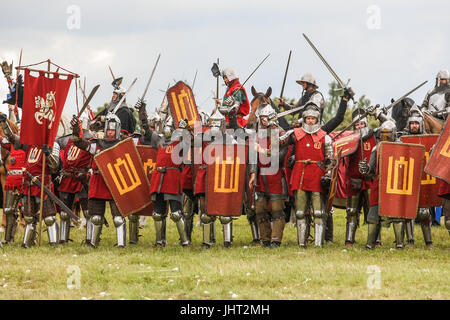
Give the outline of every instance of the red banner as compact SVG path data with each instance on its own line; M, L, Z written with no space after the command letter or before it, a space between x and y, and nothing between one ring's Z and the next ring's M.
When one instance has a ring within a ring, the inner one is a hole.
M212 158L207 159L207 175L206 179L207 183L206 194L206 211L208 215L231 216L240 216L242 212L243 200L243 195L245 190L246 170L246 166L248 154L248 148L244 145L218 145L210 144L206 150L207 155L211 155Z
M144 171L147 177L148 181L151 181L151 177L154 169L156 166L156 158L158 150L149 146L145 145L138 145L136 147L139 154ZM154 208L154 204L152 201L149 205L140 211L136 213L136 215L151 216L153 213Z
M95 161L110 192L122 215L126 216L132 214L136 214L150 204L151 200L149 195L150 191L149 182L146 175L138 152L132 138L129 138L101 152L94 157Z
M448 118L444 127L430 156L430 158L425 168L425 172L432 176L443 180L448 183L450 183L450 125Z
M181 81L180 80L177 84L170 88L167 93L168 101L172 116L176 127L178 128L179 121L182 120L187 119L190 127L194 128L195 121L201 121L196 104L192 90L188 85Z
M60 78L56 73L53 78L47 78L42 70L37 78L30 75L30 69L25 69L25 75L22 115L20 141L21 144L35 145L41 146L45 144L51 147L53 145L58 129L61 116L70 86L73 76L69 75L66 80Z
M439 184L437 179L429 175L424 171L422 174L419 201L419 207L431 207L440 206L442 203L442 199L437 195L439 190ZM427 135L412 135L404 136L400 137L401 141L405 143L421 144L425 146L425 151L424 161L425 165L429 160L430 154L431 149L436 142L438 138L438 134L429 134Z
M415 219L417 214L421 179L422 178L425 148L423 145L401 143L385 142L380 142L378 156L379 166L379 215L384 217Z

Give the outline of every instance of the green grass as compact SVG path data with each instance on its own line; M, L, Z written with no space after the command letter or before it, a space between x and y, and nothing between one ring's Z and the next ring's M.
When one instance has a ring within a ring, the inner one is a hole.
M47 233L43 233L41 248L21 249L22 231L17 234L15 243L5 246L0 255L0 299L151 299L232 299L233 292L240 299L275 299L279 300L300 299L450 299L450 236L444 227L432 227L434 248L430 250L425 247L420 227L416 225L416 244L400 251L392 249L394 237L392 229L382 228L383 246L373 251L364 250L367 233L367 225L357 230L356 243L353 248L346 248L343 244L345 225L344 211L338 210L334 216L334 243L323 248L308 247L305 251L297 247L296 230L290 223L286 225L282 248L272 250L247 245L251 240L250 228L244 215L234 222L234 243L231 249L224 249L220 224L217 220L217 244L209 250L201 250L202 228L196 225L193 234L193 243L190 249L182 248L178 243L178 237L174 223L168 219L167 224L168 246L163 249L154 249L155 234L151 217L147 222L147 226L140 231L142 235L139 244L120 249L114 247L115 237L111 216L106 214L111 227L104 229L99 249L86 248L80 244L84 236L84 230L72 229L71 237L75 241L64 246L49 247ZM66 272L69 266L78 266L81 272L81 289L67 289L67 279L72 275ZM378 289L369 289L367 284L374 275L368 273L368 266L378 266L381 283Z

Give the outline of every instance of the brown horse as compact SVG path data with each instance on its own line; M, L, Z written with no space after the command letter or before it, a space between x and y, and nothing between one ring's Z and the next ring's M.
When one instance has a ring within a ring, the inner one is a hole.
M10 151L2 147L1 148L2 165L0 165L0 181L2 189L3 195L3 207L4 209L5 201L5 186L7 174L9 166L10 155ZM19 130L19 127L13 122L8 119L7 120L7 121L11 129L14 134L18 134ZM4 138L4 133L1 127L0 128L0 136ZM5 226L6 220L3 215L2 224L2 226Z
M278 113L280 113L280 111L274 103L270 97L273 88L269 87L266 92L267 93L258 92L252 85L251 90L253 97L250 103L251 109L251 113L248 119L247 127L252 128L256 128L257 119L255 113L261 105L266 104L271 105L274 110ZM288 130L290 126L284 117L279 117L279 123L284 130Z
M434 117L430 115L426 112L424 112L424 118L425 116L424 123L426 133L433 134L440 134L442 130L444 125L444 121Z

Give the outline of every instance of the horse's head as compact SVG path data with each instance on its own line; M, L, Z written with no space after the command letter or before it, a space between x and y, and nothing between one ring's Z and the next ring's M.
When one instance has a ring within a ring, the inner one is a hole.
M258 92L256 90L252 85L251 90L253 97L250 104L251 105L251 109L254 113L255 112L261 104L272 104L271 101L270 96L272 92L272 88L270 86L267 90L266 93Z

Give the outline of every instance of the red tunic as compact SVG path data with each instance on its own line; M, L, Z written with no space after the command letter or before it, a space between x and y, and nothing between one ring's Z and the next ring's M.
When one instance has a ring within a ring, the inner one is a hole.
M286 177L286 173L284 168L270 169L271 165L271 157L267 157L266 155L260 153L258 156L258 167L259 169L256 191L259 192L271 194L283 194L283 187L282 180L283 176ZM265 149L271 149L271 144L270 137L266 137L264 138L258 138L258 143ZM263 167L265 172L265 175L260 174ZM285 132L280 131L280 135Z
M325 157L325 140L326 132L321 129L317 132L313 134L308 134L301 128L295 128L294 132L296 140L295 151L295 158L296 162L292 174L290 183L292 190L302 190L307 191L322 192L320 180L325 173L318 163L313 163L306 165L300 161L304 160L309 160L321 162L320 165L323 166ZM302 172L303 174L303 180L302 185L300 185L302 178Z
M288 167L288 163L287 165L288 159L292 156L292 152L293 146L291 145L289 145L287 154L284 160L284 165L286 172L286 176L287 182L288 182L290 181L292 173L292 169ZM295 196L294 195L294 194L290 184L288 183L288 189L288 193L289 197Z
M352 154L347 158L345 162L346 166L346 192L348 197L352 196L360 192L352 189L350 185L350 179L362 179L362 186L360 190L365 190L370 189L371 185L371 180L364 180L364 176L359 172L358 163L362 160L361 153L361 145L358 143L357 151ZM363 148L364 160L365 158L368 164L372 150L376 145L376 141L373 135L370 138L363 142Z
M62 154L63 170L70 173L74 173L86 171L90 168L93 157L89 152L80 149L74 145L72 139L69 139L67 145ZM58 191L62 192L73 193L79 192L83 186L80 179L73 177L66 176L62 179L58 189Z
M10 160L8 168L8 173L5 184L4 189L7 190L16 190L22 191L23 187L23 179L22 168L25 167L25 159L26 155L24 151L19 149L20 150L15 150L11 144L3 144L2 142L2 147L10 151ZM12 174L16 172L18 174Z
M181 178L181 164L176 165L172 160L172 152L174 148L180 141L176 141L165 147L158 146L158 152L156 160L156 166L151 178L150 185L150 194L157 193L180 194ZM160 172L157 168L166 168L164 173Z
M42 181L42 176L43 166L42 168L43 154L41 146L35 146L29 145L26 152L25 169L34 176L37 176L39 181ZM50 168L48 166L48 162L46 162L46 166L44 172L44 183L53 193L53 184L51 178ZM24 195L28 195L31 189L30 196L36 196L40 197L41 189L36 185L32 184L30 187L26 187L22 190ZM24 174L24 180L28 185L31 183L29 177ZM44 200L48 197L44 192Z
M102 199L111 200L113 199L111 194L101 174L95 161L91 161L91 167L93 171L93 173L89 181L89 192L88 197L89 199L93 198L97 198ZM97 144L97 150L101 150L100 149Z

